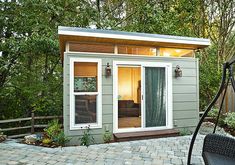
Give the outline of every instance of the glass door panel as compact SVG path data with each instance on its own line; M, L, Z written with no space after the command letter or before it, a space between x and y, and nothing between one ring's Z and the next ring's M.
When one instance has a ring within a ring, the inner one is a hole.
M118 127L119 129L126 128L140 128L141 126L141 67L139 66L118 66Z
M145 127L155 127L166 126L166 106L167 108L166 101L166 71L165 67L145 67L145 117Z

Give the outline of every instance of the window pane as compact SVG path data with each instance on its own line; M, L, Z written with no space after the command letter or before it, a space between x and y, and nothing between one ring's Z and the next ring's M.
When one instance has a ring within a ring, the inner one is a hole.
M159 50L159 54L160 56L171 57L194 57L194 55L193 50L184 49L168 48L160 48Z
M75 124L92 123L96 123L97 121L97 113L96 102L97 96L95 95L76 95L75 98Z
M156 56L156 48L149 47L137 46L123 45L119 45L118 48L118 54L127 54L140 55L155 56Z
M139 66L125 67L119 66L118 69L118 128L137 128L141 127L141 67Z
M88 43L69 43L69 51L84 52L88 52L105 53L114 53L114 45L108 44L109 43L105 44Z
M74 92L97 92L97 63L93 62L75 62L74 65Z

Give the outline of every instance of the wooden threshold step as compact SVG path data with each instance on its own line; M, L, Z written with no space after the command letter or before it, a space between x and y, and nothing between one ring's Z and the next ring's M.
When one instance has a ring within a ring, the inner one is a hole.
M149 131L132 132L124 133L117 133L113 134L114 136L114 140L117 142L127 141L136 140L150 139L157 138L168 137L179 136L179 131L178 131L174 129L169 129L165 130Z

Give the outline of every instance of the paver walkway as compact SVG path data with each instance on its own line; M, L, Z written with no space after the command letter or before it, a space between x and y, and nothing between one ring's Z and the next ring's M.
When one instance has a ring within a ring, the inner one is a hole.
M26 164L34 164L38 165L43 164L54 164L58 165L62 164L95 165L123 165L127 165L131 164L136 165L151 165L149 164L158 165L170 165L186 164L186 159L190 140L192 136L183 136L179 137L165 138L157 139L145 140L126 142L106 144L92 145L87 148L83 146L70 147L60 148L49 148L34 146L30 145L20 144L13 140L5 141L4 143L0 143L0 165L9 164L17 164L21 165ZM196 164L203 164L201 155L202 143L204 137L203 135L199 135L196 141L194 149L193 154L192 162Z

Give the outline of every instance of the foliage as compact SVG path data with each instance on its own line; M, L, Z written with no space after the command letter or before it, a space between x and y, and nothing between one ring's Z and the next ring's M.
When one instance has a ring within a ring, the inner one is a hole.
M49 138L44 138L42 141L43 144L49 144L53 141Z
M55 142L61 146L63 146L61 147L65 146L65 144L71 140L71 139L66 136L62 130L57 136L55 139Z
M180 131L179 135L182 136L191 135L192 133L189 129L183 128L184 129L180 129Z
M47 136L53 140L55 140L60 133L61 131L61 123L60 125L58 120L53 120L53 121L49 123L47 128L43 130L46 132Z
M80 138L81 144L82 146L86 146L87 147L95 142L94 139L94 138L90 133L91 130L89 126L84 129L82 137Z
M234 27L235 23L234 14L234 1L216 1L194 0L190 1L184 0L171 0L165 1L161 0L157 1L151 0L123 0L119 1L115 0L103 1L99 0L93 1L80 0L42 1L23 0L15 1L5 0L0 2L0 50L3 54L0 57L0 110L1 108L0 120L5 119L29 116L32 111L36 111L38 115L62 115L62 67L61 58L59 54L59 47L57 30L59 26L72 26L88 28L107 29L141 32L210 38L213 46L196 54L200 61L200 110L204 109L212 99L215 93L218 88L221 74L221 64L227 59L233 56L235 49L235 38Z
M212 100L216 93L219 87L220 82L221 78L221 70L218 69L217 63L218 63L216 55L216 49L214 48L209 48L202 52L197 53L197 57L199 58L200 62L200 75L199 79L200 83L199 82L200 88L200 109L203 110L205 109ZM205 59L205 55L209 56Z
M62 129L60 128L62 127L58 120L53 120L53 121L49 123L48 128L44 129L44 132L45 130L47 136L49 137L45 139L50 139L57 144L61 146L65 146L65 145L70 139L67 137L65 135Z
M229 125L227 126L233 129L235 129L235 112L230 112L230 114L229 112L224 120L225 124Z
M217 108L213 109L210 109L212 110L208 112L208 117L212 117L215 122L217 120L218 112L219 114L219 109ZM223 126L225 124L224 120L225 121L226 114L225 114L221 112L221 113L218 120L218 124L219 126Z
M208 113L208 117L213 117L211 118L216 119L219 112L219 109L215 108L216 109L211 109Z
M103 135L103 139L105 143L109 143L111 141L112 137L112 133L108 130L107 129Z

